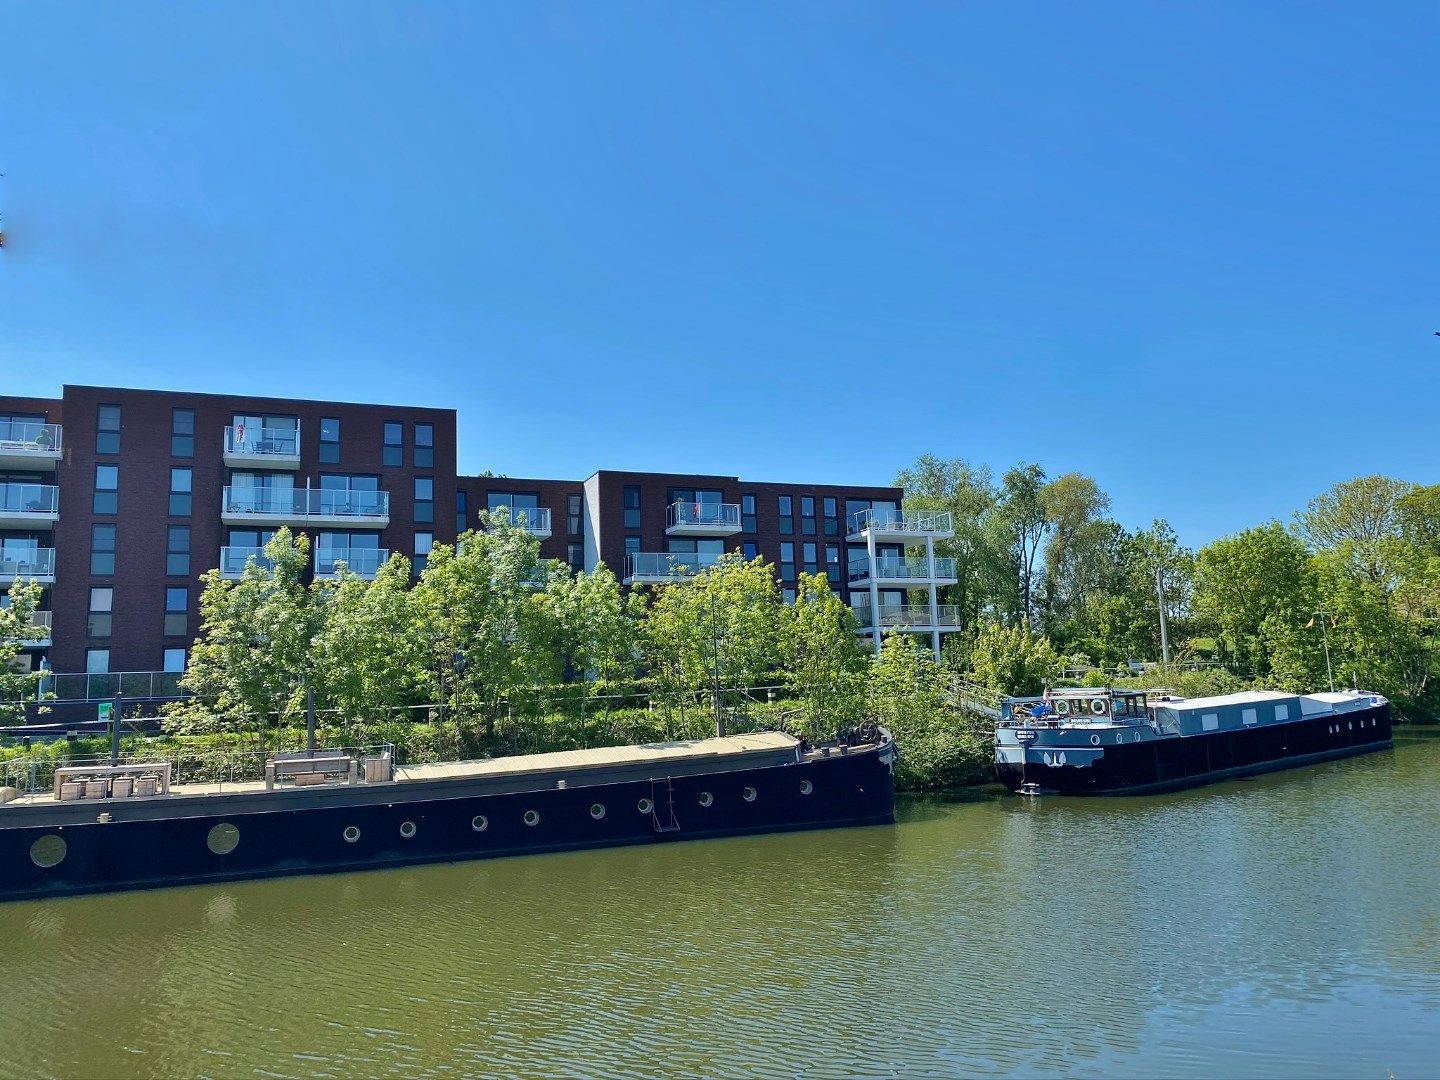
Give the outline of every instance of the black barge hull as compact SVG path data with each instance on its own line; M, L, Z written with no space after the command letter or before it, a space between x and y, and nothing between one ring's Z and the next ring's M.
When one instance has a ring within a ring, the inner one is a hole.
M433 793L445 785L396 784L293 794L312 803L278 809L275 794L213 796L195 801L214 805L214 811L176 816L150 801L150 816L100 822L94 810L114 809L115 803L86 806L87 820L0 828L0 901L304 874L329 873L571 850L893 822L892 743L886 742L778 766L556 786L443 797ZM63 841L63 855L54 865L42 866L60 849L56 837ZM66 804L72 815L82 807Z
M1182 789L1225 780L1310 765L1390 748L1394 745L1389 704L1338 716L1324 714L1289 723L1248 730L1226 731L1106 747L1102 758L1084 767L996 762L997 778L1013 793L1027 783L1037 784L1041 793L1076 794L1143 794Z

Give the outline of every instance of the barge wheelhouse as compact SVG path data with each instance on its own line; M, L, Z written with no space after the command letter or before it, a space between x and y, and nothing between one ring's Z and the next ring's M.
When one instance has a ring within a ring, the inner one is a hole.
M1025 793L1136 793L1166 790L1286 768L1388 748L1392 745L1390 705L1382 695L1353 690L1299 695L1267 690L1188 699L1166 692L1095 688L1053 690L1041 697L1005 698L995 733L996 775L1010 790Z
M392 768L388 754L359 759L343 752L319 751L276 756L266 767L266 780L223 785L172 783L164 763L75 767L58 770L53 791L24 793L8 787L0 793L0 900L362 869L643 843L893 822L894 744L886 731L869 726L834 744L812 748L786 733L766 732L686 742L591 749L490 760Z

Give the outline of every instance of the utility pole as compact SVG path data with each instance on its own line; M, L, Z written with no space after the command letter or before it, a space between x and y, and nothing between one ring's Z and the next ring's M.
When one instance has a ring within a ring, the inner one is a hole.
M1159 617L1162 651L1162 666L1168 670L1170 663L1170 653L1168 635L1168 625L1161 567L1157 565L1155 573L1155 578Z
M1319 618L1322 632L1327 669L1327 675L1330 691L1334 693L1335 687L1331 657L1328 641L1328 629L1327 620L1333 616L1322 609L1313 612L1312 625L1315 618Z

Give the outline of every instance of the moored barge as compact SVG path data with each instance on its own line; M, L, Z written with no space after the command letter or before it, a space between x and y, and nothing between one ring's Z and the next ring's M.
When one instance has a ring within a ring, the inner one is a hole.
M1126 794L1156 792L1310 764L1392 747L1390 702L1378 694L1354 690L1308 694L1257 691L1187 699L1169 692L1099 689L1055 689L1040 697L1005 698L995 733L996 776L1009 790L1022 793Z
M832 745L812 747L785 733L765 732L700 740L394 768L387 753L364 758L327 750L277 756L267 765L267 780L225 785L170 784L166 765L78 766L57 770L53 792L24 794L7 788L0 812L0 901L287 875L357 870L587 848L893 822L894 744L887 732L869 725Z

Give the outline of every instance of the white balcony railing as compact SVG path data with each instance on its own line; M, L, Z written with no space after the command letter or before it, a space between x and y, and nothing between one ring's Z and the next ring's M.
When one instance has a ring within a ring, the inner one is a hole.
M953 514L948 511L910 511L871 508L851 514L847 519L849 535L862 534L867 531L883 534L911 536L938 535L953 535Z
M53 583L55 572L55 548L0 548L0 584L8 584L20 579L33 579L43 583Z
M741 507L737 504L678 500L667 507L667 535L729 535L739 532L741 528Z
M722 556L718 553L683 552L679 553L633 553L627 556L627 571L624 583L645 582L670 582L690 580L703 570L715 565Z
M315 577L325 579L338 577L342 563L352 573L361 578L369 580L375 577L379 569L389 558L389 549L373 548L351 548L347 549L328 549L316 552Z
M513 508L501 506L491 510L491 514L498 519L510 521L512 524L541 539L549 538L552 534L550 509L542 507L519 507Z
M62 427L38 421L8 420L0 422L0 464L8 467L38 469L45 471L52 470L61 457Z
M226 546L221 548L219 570L222 577L233 580L241 578L249 562L253 559L258 567L268 572L274 569L274 562L266 555L264 547L254 546Z
M947 604L937 605L935 618L932 622L930 606L926 605L880 605L879 610L879 619L877 623L868 604L858 604L853 607L861 630L872 630L876 628L920 628L958 629L961 624L960 606Z
M389 521L388 493L383 491L316 489L289 489L224 487L222 499L222 518L229 522L269 521L279 524L288 523L303 524L313 521L347 521L353 524L370 524L387 525Z
M238 464L254 464L270 468L287 468L298 467L300 456L299 432L298 425L294 428L255 428L244 424L225 427L224 456L228 462Z
M44 527L58 519L59 488L55 486L32 483L0 482L0 526L23 528L35 526Z
M22 643L21 648L36 648L47 647L51 644L52 638L53 611L33 611L29 620L32 633L29 639Z
M868 557L858 556L851 559L849 566L849 581L854 582L873 578L878 581L917 582L954 581L956 577L956 562L954 558L944 557L933 559L933 568L930 561L922 557L878 556L874 561L873 567Z

